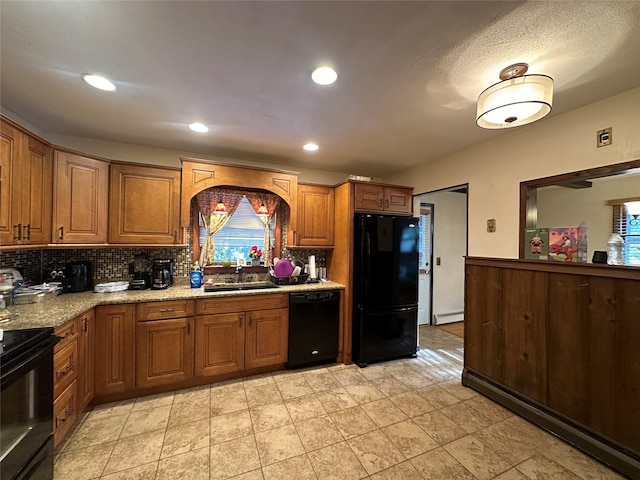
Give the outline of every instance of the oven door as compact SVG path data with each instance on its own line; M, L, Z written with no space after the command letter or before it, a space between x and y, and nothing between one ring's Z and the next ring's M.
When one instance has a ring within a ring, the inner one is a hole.
M53 401L53 347L56 342L56 338L50 338L36 345L13 360L0 366L0 393L1 397L0 410L0 480L7 480L15 478L25 478L22 471L32 463L33 457L38 454L42 457L42 450L52 433Z

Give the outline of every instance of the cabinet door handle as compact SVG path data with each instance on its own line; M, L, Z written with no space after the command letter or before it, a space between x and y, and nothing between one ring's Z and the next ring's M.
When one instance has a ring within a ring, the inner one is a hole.
M63 226L60 226L58 230L59 232L59 240L63 240L64 228Z
M87 330L87 319L85 316L83 319L83 330L86 334Z
M238 320L239 328L242 328L242 322L243 318L241 314L238 315Z
M389 208L390 204L390 202L388 198L385 202L386 202L386 208Z
M56 372L56 377L58 380L68 374L73 368L73 363L70 362L63 370L60 370Z
M170 312L174 312L174 308L167 308L165 309L160 309L159 312L161 313Z
M191 322L189 321L187 321L187 335L190 335L190 326Z
M380 199L379 202L379 207L382 208L383 208L383 199Z
M250 313L248 316L248 324L250 328L252 325L252 316Z
M177 242L177 231L174 231L173 238L173 243L176 244Z
M20 223L16 225L14 225L14 229L16 232L14 235L14 240L22 240L22 226Z
M26 240L30 240L30 236L31 230L30 224L28 224L23 226L23 238Z

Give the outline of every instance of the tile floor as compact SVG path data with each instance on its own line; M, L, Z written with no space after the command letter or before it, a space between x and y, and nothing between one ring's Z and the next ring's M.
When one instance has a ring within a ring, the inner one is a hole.
M421 327L421 344L423 348L416 359L402 359L361 368L341 365L298 371L288 371L103 405L86 414L55 460L54 480L164 480L168 479L191 480L304 480L308 479L437 480L617 479L622 477L552 436L460 384L463 346L460 338L436 328Z

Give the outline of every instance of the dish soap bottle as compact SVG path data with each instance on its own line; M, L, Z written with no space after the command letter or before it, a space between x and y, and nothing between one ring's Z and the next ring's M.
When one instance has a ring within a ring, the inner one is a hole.
M200 288L202 284L203 274L200 268L198 260L193 265L190 275L190 284L191 288Z
M624 240L619 234L613 233L609 238L607 244L607 263L610 265L624 265L623 250Z

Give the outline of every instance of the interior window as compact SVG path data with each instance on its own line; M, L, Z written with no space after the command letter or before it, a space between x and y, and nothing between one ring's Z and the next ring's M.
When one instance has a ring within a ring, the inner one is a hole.
M640 266L640 216L635 216L628 213L623 205L614 205L614 231L622 236L624 240L624 261L626 265L636 266Z

